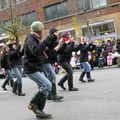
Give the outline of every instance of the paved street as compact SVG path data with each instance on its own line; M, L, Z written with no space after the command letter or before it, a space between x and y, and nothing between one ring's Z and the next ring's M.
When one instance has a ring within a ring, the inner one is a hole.
M120 68L110 68L112 69L108 69L96 70L92 71L92 76L97 80L93 83L80 83L78 80L79 76L81 72L80 71L74 72L74 86L79 88L79 92L70 92L67 90L65 91L61 90L58 86L58 94L64 96L64 102L56 103L48 100L45 108L45 112L46 111L54 115L52 120L102 120L120 120ZM35 120L35 117L33 113L27 109L27 105L30 99L33 95L37 89L36 90L36 85L32 81L27 78L23 78L23 85L24 91L27 95L24 97L20 97L16 96L11 93L11 89L8 85L8 91L6 92L2 91L1 87L0 89L0 120ZM58 75L57 76L57 82L64 75L62 74ZM3 81L4 80L0 80L0 87ZM67 88L67 83L65 85Z

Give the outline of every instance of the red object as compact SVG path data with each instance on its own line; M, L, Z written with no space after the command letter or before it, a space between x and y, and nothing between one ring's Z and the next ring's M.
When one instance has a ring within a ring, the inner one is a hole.
M71 39L67 38L63 38L64 42L71 42Z

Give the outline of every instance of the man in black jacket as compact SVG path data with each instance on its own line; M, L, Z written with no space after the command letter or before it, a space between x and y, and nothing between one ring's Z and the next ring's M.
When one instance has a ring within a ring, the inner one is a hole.
M83 81L83 77L84 77L86 73L88 82L92 82L95 80L91 78L91 73L90 75L91 67L88 61L88 51L91 51L95 49L95 45L92 44L92 42L88 44L86 42L86 38L84 37L81 38L80 49L80 63L82 64L83 70L80 76L79 81L83 82L87 82L84 80Z
M24 58L25 56L24 65L24 71L30 79L34 81L38 85L39 89L39 90L29 103L28 108L33 111L36 115L37 118L42 119L51 118L52 115L50 114L46 114L43 110L45 106L46 100L46 98L48 94L51 90L52 89L52 85L50 81L45 76L43 72L43 65L44 61L46 58L47 57L45 51L46 48L49 43L49 41L47 40L43 40L45 41L41 42L42 37L42 33L44 28L43 24L39 21L36 21L32 23L31 27L32 33L29 35L27 37L25 41L24 50Z
M57 53L59 49L58 48L56 52L56 48L58 44L57 40L58 34L58 30L56 28L52 27L51 29L50 27L49 34L46 39L46 40L50 41L49 44L46 49L46 53L48 57L45 61L44 66L43 64L45 71L45 72L48 78L52 84L52 90L50 93L49 91L48 100L53 100L55 102L61 102L61 99L63 99L63 96L59 96L57 95L56 80L56 74L54 68L54 66L53 66L56 61L57 63Z

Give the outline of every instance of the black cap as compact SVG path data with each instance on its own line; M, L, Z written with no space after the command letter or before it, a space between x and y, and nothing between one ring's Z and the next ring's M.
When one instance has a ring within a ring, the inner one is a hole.
M49 29L49 35L54 34L52 33L59 31L55 28L53 27Z

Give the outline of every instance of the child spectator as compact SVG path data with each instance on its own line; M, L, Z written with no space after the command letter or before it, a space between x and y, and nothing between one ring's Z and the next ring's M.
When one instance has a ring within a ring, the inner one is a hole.
M107 65L110 66L112 65L113 59L114 58L112 54L113 53L108 53L107 60Z
M98 65L99 69L101 67L102 69L105 63L105 58L103 52L101 52L99 57L98 60Z

